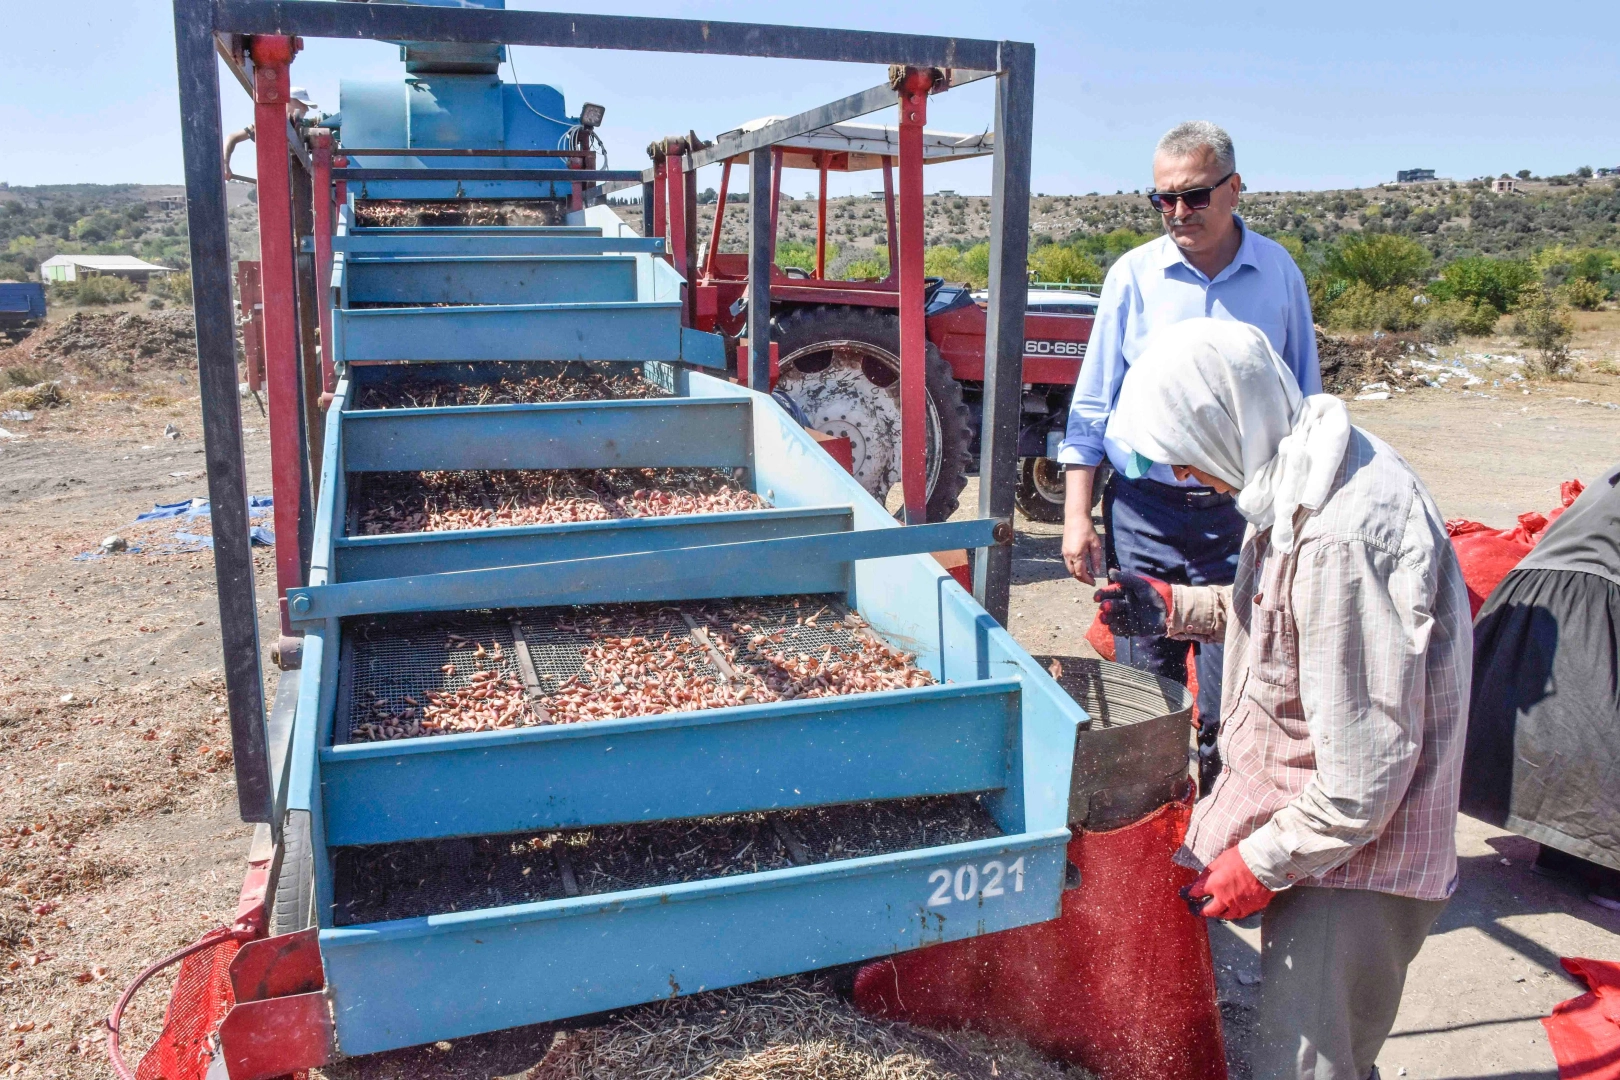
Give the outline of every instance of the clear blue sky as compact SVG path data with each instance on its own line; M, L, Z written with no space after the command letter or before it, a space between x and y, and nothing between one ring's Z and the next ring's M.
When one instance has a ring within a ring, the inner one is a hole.
M1147 187L1151 146L1161 132L1182 118L1212 118L1233 132L1242 173L1252 190L1330 188L1378 183L1404 167L1430 167L1456 179L1528 168L1539 174L1569 171L1579 165L1619 165L1620 3L1599 2L1367 2L1350 5L1221 0L1205 4L1032 3L944 0L928 5L821 0L813 4L758 0L604 0L596 10L608 13L777 22L1027 40L1038 46L1033 188L1051 194ZM181 179L170 9L165 0L0 0L0 179L16 185L76 182L175 183ZM524 82L550 82L563 90L571 112L587 98L608 107L603 133L615 167L642 167L652 138L693 128L705 138L755 116L798 111L882 81L883 71L866 66L523 48L515 58ZM398 78L397 50L385 44L312 40L294 66L294 83L308 87L322 106L335 109L339 77ZM989 122L992 90L982 83L945 94L932 106L931 127L979 131ZM930 168L927 187L987 193L989 168L982 162ZM247 122L251 108L228 76L223 85L228 129ZM789 173L789 192L808 190L812 174ZM867 190L869 176L834 183L834 190ZM509 0L509 7L543 7L539 0Z

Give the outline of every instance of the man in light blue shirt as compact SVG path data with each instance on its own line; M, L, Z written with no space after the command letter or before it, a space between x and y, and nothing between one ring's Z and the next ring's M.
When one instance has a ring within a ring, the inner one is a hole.
M1163 217L1167 234L1124 255L1108 271L1084 362L1079 375L1058 460L1066 465L1065 523L1062 550L1070 574L1091 585L1113 564L1122 572L1183 584L1230 584L1234 578L1245 523L1229 496L1175 477L1164 464L1142 469L1127 450L1105 439L1105 429L1126 371L1156 328L1197 316L1232 319L1257 325L1291 369L1305 395L1322 392L1313 322L1304 278L1286 249L1246 227L1236 212L1242 185L1230 136L1212 122L1196 121L1178 125L1161 139L1155 152L1153 204ZM1214 756L1214 735L1220 712L1221 647L1200 646L1197 663L1202 785L1207 789L1220 765ZM1186 644L1162 638L1116 637L1116 657L1123 662L1186 683ZM1106 555L1089 513L1097 474L1105 458L1114 471L1102 501L1109 543Z

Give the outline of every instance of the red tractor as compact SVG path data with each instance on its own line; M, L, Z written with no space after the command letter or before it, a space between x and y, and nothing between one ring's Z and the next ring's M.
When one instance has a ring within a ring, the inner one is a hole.
M894 166L899 152L895 128L842 122L773 146L772 235L780 214L782 169L815 169L820 175L814 269L773 266L771 292L772 340L777 352L773 389L787 394L812 428L850 439L854 476L881 502L900 480L899 285L892 253L897 250ZM959 495L977 464L986 332L986 298L965 286L930 277L926 294L927 520L943 521L957 509ZM1032 520L1062 520L1063 478L1054 457L1096 310L1096 295L1060 287L1032 287L1026 316L1023 415L1019 438L1020 474L1017 505ZM827 173L882 170L890 271L881 279L841 280L827 278ZM731 165L748 161L743 155L725 162L709 243L692 270L691 319L696 328L737 337L746 325L747 254L719 251ZM991 154L991 137L927 132L924 144L925 164ZM763 118L738 130L748 132L776 118Z

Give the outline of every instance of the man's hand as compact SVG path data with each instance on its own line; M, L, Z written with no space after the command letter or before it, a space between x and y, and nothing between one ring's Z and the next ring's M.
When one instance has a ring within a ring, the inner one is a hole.
M1122 637L1164 637L1167 631L1167 618L1172 602L1171 586L1156 578L1126 571L1114 570L1108 574L1109 584L1097 591L1094 598L1100 603L1099 618L1115 634Z
M1093 525L1091 515L1092 487L1096 470L1095 466L1069 466L1065 476L1065 516L1061 550L1067 570L1075 578L1085 584L1093 584L1105 565L1103 544Z
M1196 913L1211 918L1239 920L1264 909L1276 895L1256 878L1241 856L1236 845L1226 850L1201 872L1193 882L1181 891ZM1194 906L1202 898L1202 906Z

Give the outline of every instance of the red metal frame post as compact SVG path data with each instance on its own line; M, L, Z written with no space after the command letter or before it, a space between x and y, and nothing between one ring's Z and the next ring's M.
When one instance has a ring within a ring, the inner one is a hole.
M675 270L684 277L688 276L689 268L688 263L687 222L685 213L687 176L685 168L683 144L671 139L666 147L665 164L667 186L666 209L669 225L669 240Z
M815 272L815 277L819 280L824 280L826 275L826 243L828 184L828 164L826 152L818 152L816 156L819 174L819 185Z
M907 68L900 90L898 256L899 290L901 417L901 472L906 524L921 524L927 520L926 415L926 331L924 314L925 280L925 220L923 166L923 138L928 94L933 85L933 72Z
M727 202L732 164L729 160L723 163L715 214L704 269L704 276L712 278L717 274L717 262Z
M333 161L332 134L328 129L320 128L313 132L313 188L315 265L317 292L316 303L319 321L322 388L325 393L332 394L336 386L330 302L332 262L332 238L335 221L331 173Z
M290 85L290 64L298 47L293 38L281 36L256 36L250 45L254 66L255 134L263 319L276 542L275 553L282 636L293 636L285 598L286 590L304 585L298 540L303 469L301 378L298 355L299 333L296 305L296 259L293 241L287 111Z

